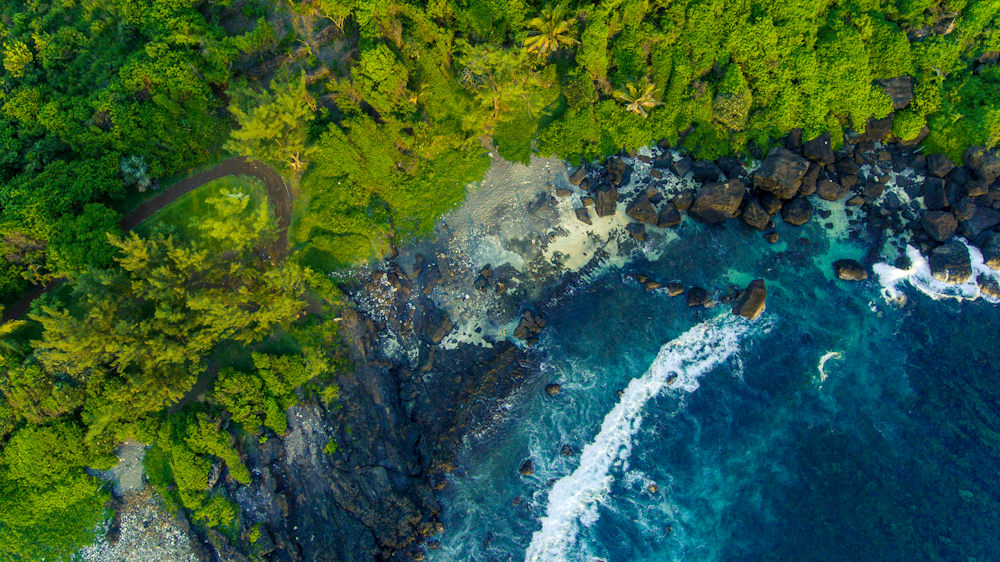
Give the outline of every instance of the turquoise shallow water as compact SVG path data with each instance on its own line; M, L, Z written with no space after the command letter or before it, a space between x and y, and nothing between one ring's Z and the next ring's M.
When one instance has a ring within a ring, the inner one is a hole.
M605 560L609 561L670 560L992 560L1000 549L1000 490L995 473L1000 462L1000 385L997 381L999 308L983 301L934 300L913 289L904 308L885 302L875 279L857 285L835 281L828 269L834 258L863 255L863 247L828 243L818 225L780 230L787 244L770 246L738 224L710 228L685 223L681 241L666 247L658 260L607 271L550 306L541 344L532 350L544 367L535 389L513 407L511 420L487 438L469 443L445 492L445 532L429 560ZM716 288L764 277L768 287L767 312L753 324L730 316L728 306L692 311L681 298L647 291L624 275L640 271L655 279ZM518 476L518 465L527 457L534 461L534 476ZM548 381L562 384L562 393L550 398L541 390ZM559 454L564 443L574 448L571 458Z

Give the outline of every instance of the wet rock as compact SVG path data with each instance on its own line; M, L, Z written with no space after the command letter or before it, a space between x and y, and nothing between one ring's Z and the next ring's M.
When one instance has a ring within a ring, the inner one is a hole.
M962 233L969 238L973 238L1000 224L1000 212L990 207L976 207L975 211L969 219L965 220L960 223Z
M571 190L563 188L557 188L555 191L556 196L561 197L566 197L571 196L573 192Z
M646 194L642 193L629 204L626 210L626 215L638 221L654 225L657 224L657 213L655 209Z
M681 215L676 206L672 201L668 201L663 203L657 216L657 221L656 226L660 228L677 226L681 223L682 219Z
M645 191L646 196L651 204L657 205L663 200L663 196L660 192L656 187L650 186Z
M424 329L424 339L429 343L435 345L440 343L444 337L451 333L454 326L446 311L442 309L433 308L427 309L425 308L423 325Z
M931 239L942 242L951 238L957 229L958 223L954 216L950 213L941 211L930 211L925 214L921 220L921 225L923 229Z
M599 217L613 216L616 212L618 199L618 193L615 188L597 192L595 211Z
M709 183L702 186L690 210L691 213L708 223L715 223L724 221L732 217L739 207L746 190L745 184L738 180L730 180L724 183Z
M959 222L967 221L975 215L976 211L976 205L970 197L966 196L953 206L952 213Z
M883 141L891 132L894 119L894 115L891 111L886 117L880 119L870 118L867 122L866 127L865 138L872 141Z
M734 303L732 310L732 314L742 316L751 320L755 319L764 311L766 298L767 294L764 279L756 279L750 283L748 287L738 295Z
M955 164L945 155L941 154L933 154L928 156L927 157L927 170L930 175L940 178L944 178L950 172L955 168Z
M754 184L761 189L773 193L781 199L791 199L796 195L800 187L802 178L808 170L808 161L783 147L773 147L753 176Z
M710 160L697 160L692 167L693 177L694 180L700 182L719 182L723 172L715 163Z
M683 178L692 170L694 162L690 157L685 155L685 156L670 165L670 169L677 177Z
M654 280L646 280L644 283L644 287L646 291L650 291L658 289L663 286L661 283Z
M846 206L860 206L864 205L867 201L865 197L859 195L851 198L846 202Z
M675 282L671 282L667 284L667 289L666 289L668 296L673 297L683 294L684 290L684 286L680 283ZM1000 265L1000 261L998 261L998 265ZM1000 267L996 268L1000 270ZM997 253L1000 255L1000 252Z
M627 232L636 240L640 242L645 241L645 228L644 224L640 223L630 223L626 225Z
M863 265L855 260L849 259L843 259L834 261L833 268L838 279L849 281L861 281L867 279L868 275L867 271Z
M631 172L631 167L620 158L613 157L608 159L607 165L606 167L609 174L609 179L612 185L616 187L628 183Z
M560 453L562 456L571 457L573 456L574 452L571 446L567 444L564 444L560 450Z
M993 298L1000 299L1000 285L994 277L979 277L977 280L980 290L984 294Z
M767 242L774 244L778 242L780 238L777 232L769 232L764 234L764 237Z
M933 277L937 280L951 284L960 284L966 282L972 275L971 257L966 246L960 240L953 240L935 249L931 252L928 260Z
M817 181L817 186L816 193L823 199L829 201L836 201L844 197L847 193L848 189L839 183L825 179Z
M534 200L529 203L526 209L527 213L533 217L538 218L543 218L554 219L557 215L554 209L556 202L550 193L545 192L539 194Z
M575 208L575 215L577 219L584 223L588 225L592 225L592 221L589 214L587 207Z
M822 166L835 162L835 157L832 145L830 132L826 132L811 140L804 142L802 146L802 155Z
M945 180L935 177L928 177L924 183L924 206L929 210L940 210L950 205L947 195Z
M687 303L689 307L703 306L711 300L708 292L706 289L699 287L693 287L688 291L687 298Z
M783 202L772 194L770 193L762 193L759 199L762 206L768 213L772 217L776 215L781 209Z
M490 285L488 278L481 275L476 278L474 283L474 287L477 291L482 292L486 292Z
M537 340L536 336L544 328L546 321L541 316L534 314L530 311L525 311L519 324L513 334L514 337L531 344L532 340Z
M806 197L798 197L785 204L782 208L782 218L786 223L799 226L809 221L813 209L812 205Z
M695 198L693 193L686 191L675 196L671 201L679 211L686 211L693 205Z
M1000 234L993 233L982 248L982 252L985 264L992 269L1000 271Z
M518 471L521 476L529 476L534 475L535 471L533 463L531 459L526 459L528 460L523 461L519 467Z
M560 393L561 389L561 385L552 383L545 386L545 391L548 396L553 397Z
M819 175L822 168L813 162L804 176L803 176L799 190L799 195L808 196L817 192L817 183L819 180Z
M751 198L744 209L743 214L743 220L749 225L759 230L764 230L772 218L767 211L762 207L756 198Z
M880 80L874 82L881 87L885 93L892 101L893 110L898 111L908 106L913 97L913 78L909 76L901 76L892 78Z
M587 172L586 167L582 166L574 171L568 178L569 183L573 185L579 185L587 176Z

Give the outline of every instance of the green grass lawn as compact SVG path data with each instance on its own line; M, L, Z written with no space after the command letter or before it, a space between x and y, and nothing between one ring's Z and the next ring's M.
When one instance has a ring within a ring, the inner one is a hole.
M157 228L167 228L186 239L195 239L199 233L191 224L193 220L214 211L213 206L207 203L207 199L220 196L223 191L250 195L250 202L246 209L247 214L262 204L268 206L270 216L272 221L276 220L267 198L267 192L262 182L255 178L247 176L227 176L202 185L164 208L138 226L135 230L140 236L147 237Z

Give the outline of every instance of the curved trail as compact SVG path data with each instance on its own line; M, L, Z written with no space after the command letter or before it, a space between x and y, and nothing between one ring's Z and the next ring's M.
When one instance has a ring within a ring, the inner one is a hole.
M272 258L279 262L284 260L289 250L287 231L291 221L291 197L288 188L280 174L265 164L244 158L232 158L224 161L210 169L185 179L168 189L158 196L144 203L124 217L119 224L123 232L128 232L180 197L209 182L224 177L234 175L252 176L262 181L265 186L269 201L278 219L278 238L272 250ZM26 314L32 302L43 294L59 285L65 278L58 278L34 287L19 301L3 312L2 324L21 317Z

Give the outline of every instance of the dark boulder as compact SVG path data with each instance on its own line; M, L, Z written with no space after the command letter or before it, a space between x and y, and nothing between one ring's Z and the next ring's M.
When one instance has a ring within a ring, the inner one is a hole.
M585 167L581 166L581 167L574 171L568 178L569 183L573 185L579 185L587 176L587 171Z
M647 279L643 284L646 291L651 291L656 290L662 287L661 283L655 280Z
M803 146L802 139L802 134L803 132L801 128L794 128L789 131L785 141L786 148L791 151L801 155Z
M971 197L977 197L985 195L989 192L989 183L983 179L971 179L965 186L965 194Z
M686 155L679 160L671 164L670 169L676 176L683 178L692 170L694 163L692 159Z
M616 212L618 200L618 194L617 189L612 188L607 190L598 192L596 198L595 211L599 217L611 216L615 214Z
M966 152L963 160L966 167L973 171L976 177L985 181L988 186L1000 176L1000 149L996 148L988 149L982 146L970 147Z
M994 277L979 277L977 280L981 293L989 296L995 299L1000 299L1000 285Z
M924 183L924 206L929 210L938 210L950 206L947 194L946 185L943 179L935 177L928 177Z
M739 180L730 180L724 183L705 183L699 191L694 203L689 211L705 222L710 223L722 222L732 217L739 207L747 187Z
M952 213L959 222L967 221L975 215L977 210L975 202L970 197L966 196L957 202L952 208Z
M955 164L944 154L934 154L927 156L927 170L930 175L943 178L955 168Z
M803 177L808 169L808 161L783 147L773 147L753 176L754 184L763 190L773 193L781 199L792 199L798 191Z
M595 202L594 198L590 196L586 196L581 198L581 201L585 207L589 207L594 206Z
M435 345L440 343L444 337L451 333L453 326L452 321L445 310L436 308L425 309L423 324L424 337L427 342Z
M560 393L561 389L561 385L553 383L546 385L544 389L548 396L553 397Z
M865 197L859 195L851 198L846 202L846 206L859 206L864 205L867 201Z
M567 444L564 444L560 450L560 454L563 456L569 457L573 456L574 452L571 446Z
M849 259L835 260L833 265L835 273L838 279L849 281L861 281L868 278L868 274L864 266L855 260Z
M762 279L756 279L750 283L748 287L738 295L734 303L732 311L733 315L739 315L752 320L756 319L764 310L767 293L764 280Z
M930 253L929 263L932 275L936 280L951 284L960 284L966 282L972 275L971 257L967 247L960 240L954 240L936 248Z
M556 196L559 197L567 197L573 194L572 190L563 188L557 188L555 191Z
M706 289L699 287L693 287L688 291L687 298L687 303L689 307L703 306L711 300L708 292Z
M690 209L695 199L694 194L688 191L686 191L674 196L671 200L679 211L684 211Z
M521 476L530 476L535 473L535 469L531 458L523 461L519 467L518 471Z
M965 220L960 223L963 234L969 238L973 238L1000 224L1000 212L990 207L976 207L975 211L969 219Z
M891 132L894 119L894 114L890 112L886 117L880 119L870 118L867 122L866 127L865 138L872 141L883 141Z
M941 211L930 211L925 214L921 220L921 225L923 229L931 239L940 242L950 239L954 234L958 227L958 223L954 216L950 213Z
M799 190L799 194L803 196L808 196L817 192L817 183L819 179L819 175L822 168L813 162L804 176L803 176Z
M985 264L992 269L1000 271L1000 234L993 233L982 248L982 252Z
M760 194L759 200L761 205L770 216L775 216L781 209L782 205L782 201L770 193L766 193Z
M627 206L626 211L626 215L638 221L655 225L657 222L657 213L655 209L646 194L642 193Z
M778 242L780 238L778 232L770 232L764 233L764 237L767 242L771 244L774 244Z
M897 111L907 107L913 98L913 78L909 76L900 76L897 77L875 81L892 101L893 109Z
M836 171L841 177L848 176L856 176L860 171L860 166L855 162L853 158L843 158L836 163Z
M782 208L782 219L787 223L797 226L804 224L809 221L813 207L807 198L803 197L798 197L785 204Z
M802 155L822 166L835 162L835 155L832 147L831 136L830 132L826 132L804 143Z
M682 219L681 215L676 206L672 201L668 201L663 203L658 213L656 226L660 228L677 226L681 223Z
M609 180L613 186L620 186L629 182L632 169L623 159L616 157L608 158L607 164L607 168L609 176Z
M537 341L537 334L544 328L546 321L538 315L533 314L531 311L525 311L519 324L513 334L514 337L526 342L530 345Z
M588 225L592 225L592 221L590 217L588 209L585 206L580 208L576 208L575 211L576 218L582 222Z
M772 218L767 211L762 207L756 198L751 198L744 209L743 214L743 220L749 225L759 230L764 230Z
M435 262L429 266L422 267L420 276L422 281L423 288L422 292L427 295L431 294L437 283L441 281L443 277L437 264Z
M718 182L723 174L722 170L713 162L710 160L697 160L692 167L693 177L694 180L700 182Z
M669 297L673 297L678 296L684 292L684 288L682 284L675 282L671 282L667 284L666 290ZM1000 265L1000 261L998 261L998 265ZM1000 270L1000 267L996 268Z
M650 186L644 191L651 204L656 205L660 203L663 199L663 197L659 190L656 187Z
M645 225L642 223L627 223L626 228L627 232L636 240L640 242L645 241Z
M869 200L876 200L882 196L885 190L885 184L881 181L877 181L869 180L862 191L862 195Z
M848 189L839 183L826 179L818 180L816 192L822 199L829 201L836 201L844 197L847 193Z

